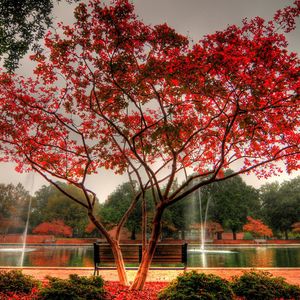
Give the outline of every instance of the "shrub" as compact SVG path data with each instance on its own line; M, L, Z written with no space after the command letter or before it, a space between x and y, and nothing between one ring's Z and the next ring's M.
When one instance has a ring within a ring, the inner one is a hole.
M20 270L13 270L9 271L0 271L0 291L5 294L10 293L16 293L29 294L32 290L33 288L37 288L39 285L39 281L36 280L31 276L23 274Z
M192 271L179 276L173 281L169 284L167 288L162 291L158 294L158 299L165 300L194 300L198 299L205 300L229 300L233 299L233 293L231 289L230 285L228 281L218 276L211 274L207 275L203 273L199 273Z
M249 271L238 277L234 277L232 285L232 288L236 295L242 297L247 300L250 299L263 300L286 299L300 299L300 287L295 285L288 284L283 277L273 277L270 273L263 271Z
M244 232L244 236L243 239L246 240L253 240L253 235L249 232Z
M95 277L91 276L92 277L79 276L75 274L71 274L68 279L61 279L54 277L47 277L49 284L43 288L40 292L40 298L44 300L79 300L92 299L99 300L106 299L106 295L105 291L103 287L104 283L102 277L98 276Z

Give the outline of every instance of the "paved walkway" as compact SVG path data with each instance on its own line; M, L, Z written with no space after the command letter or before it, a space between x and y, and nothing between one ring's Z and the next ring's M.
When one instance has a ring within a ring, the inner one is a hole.
M93 268L61 268L27 267L23 269L23 273L31 275L38 279L42 280L48 275L61 278L68 278L68 274L75 274L88 276L93 274ZM275 276L281 276L285 278L288 283L300 285L300 268L257 268L254 270L265 270L271 273ZM198 272L211 273L220 276L224 278L229 279L233 276L242 274L244 270L250 270L250 268L210 268L206 269L192 268L188 268L188 270L197 270ZM150 270L147 281L151 282L158 281L170 281L175 278L179 274L183 271L173 270ZM118 281L117 272L114 270L101 270L100 273L105 280L114 281ZM129 270L127 272L129 280L132 281L136 272L137 271ZM0 270L19 269L19 268L4 267L0 267Z

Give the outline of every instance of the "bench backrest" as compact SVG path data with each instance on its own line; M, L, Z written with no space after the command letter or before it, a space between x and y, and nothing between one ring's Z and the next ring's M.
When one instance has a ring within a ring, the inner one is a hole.
M94 261L97 263L109 263L114 262L114 258L113 255L112 250L109 244L100 244L94 243ZM134 244L122 244L124 245L120 245L122 252L123 258L125 263L138 263L140 254L138 245Z
M187 243L183 244L158 244L156 248L154 256L152 262L154 264L177 264L182 263L186 265L187 263ZM140 263L142 258L142 245L138 244L120 244L121 250L122 250L123 258L125 263ZM109 244L102 244L94 243L94 263L97 264L113 263L114 261L113 253Z

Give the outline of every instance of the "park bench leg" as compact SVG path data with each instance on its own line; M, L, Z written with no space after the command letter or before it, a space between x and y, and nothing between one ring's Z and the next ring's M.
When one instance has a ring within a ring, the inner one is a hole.
M96 266L94 269L94 273L93 276L97 276L95 275L99 276L99 270Z

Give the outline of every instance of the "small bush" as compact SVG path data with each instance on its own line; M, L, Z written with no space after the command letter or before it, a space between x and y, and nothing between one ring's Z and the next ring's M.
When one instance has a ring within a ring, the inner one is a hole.
M244 232L244 236L243 239L246 240L253 240L254 239L252 234L249 232Z
M204 300L229 300L233 299L233 293L231 289L230 285L228 281L218 276L211 274L207 275L203 273L199 273L192 271L179 276L173 281L169 285L169 286L158 294L158 299L165 300L195 300L199 299Z
M33 288L37 288L39 285L39 281L36 280L31 276L23 274L20 270L12 270L10 271L0 271L0 289L1 293L5 294L10 293L14 293L29 294L32 290Z
M247 300L253 299L260 300L288 299L300 299L300 287L295 285L288 284L283 277L273 277L270 273L263 271L249 271L238 277L234 277L232 285L233 290L236 295L242 297Z
M103 287L104 283L103 279L99 276L93 277L89 277L79 276L75 274L71 274L68 279L61 279L54 277L47 277L49 284L40 291L40 299L47 300L82 300L88 299L99 300L106 299L106 295L105 291Z

